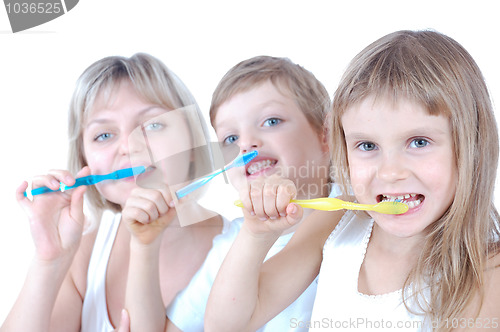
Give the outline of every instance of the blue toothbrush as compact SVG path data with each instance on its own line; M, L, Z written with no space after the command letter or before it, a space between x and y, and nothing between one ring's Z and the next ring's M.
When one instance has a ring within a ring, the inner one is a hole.
M31 195L33 196L46 193L69 190L83 185L93 185L102 181L107 180L116 180L125 178L140 174L146 171L144 166L139 166L135 167L118 170L114 172L104 175L91 175L83 177L77 178L74 185L70 186L67 186L62 183L59 189L53 190L47 187L42 187L31 190ZM24 196L27 197L28 196L27 192L24 192Z
M234 159L233 162L221 170L212 174L203 177L176 191L177 198L179 199L199 188L211 180L216 176L234 167L239 167L245 165L253 159L258 155L257 151L253 150L253 151L247 153L239 156Z

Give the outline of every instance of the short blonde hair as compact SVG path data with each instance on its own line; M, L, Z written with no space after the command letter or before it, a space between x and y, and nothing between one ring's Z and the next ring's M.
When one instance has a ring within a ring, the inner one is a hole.
M230 69L223 77L216 88L213 94L210 109L210 119L211 123L214 128L216 114L220 106L238 93L245 92L267 81L271 81L272 83L281 93L286 94L294 99L301 110L304 113L310 124L318 133L322 133L325 119L330 110L331 104L330 98L326 89L320 81L310 72L299 65L294 63L290 59L285 58L266 56L257 56L252 58L242 61Z
M347 149L341 121L342 115L351 107L359 103L369 96L392 98L393 102L406 98L423 105L430 115L440 114L448 117L451 124L455 157L458 174L456 194L447 212L433 224L421 255L405 286L412 285L415 294L421 297L424 287L430 287L430 298L420 302L420 306L435 322L439 322L438 330L447 330L443 323L460 315L476 293L482 296L483 273L489 256L498 253L499 226L499 216L494 204L493 195L499 155L499 138L492 105L484 79L479 68L468 52L457 42L449 37L434 31L398 31L383 37L368 46L353 59L341 80L333 99L332 130L332 161L338 171L336 180L349 189Z
M195 106L199 119L203 119L196 101L183 82L158 59L148 54L138 53L130 57L114 56L107 57L95 62L84 71L78 80L70 103L68 132L69 138L69 152L68 169L74 174L87 164L83 147L83 125L87 114L93 107L97 97L100 93L111 94L113 88L119 85L124 80L130 81L139 95L149 102L170 110L173 110L189 106ZM114 211L121 211L119 206L104 199L97 191L93 185L87 189L87 198L93 211L98 214L105 209L110 209ZM208 143L208 132L202 120L202 135Z

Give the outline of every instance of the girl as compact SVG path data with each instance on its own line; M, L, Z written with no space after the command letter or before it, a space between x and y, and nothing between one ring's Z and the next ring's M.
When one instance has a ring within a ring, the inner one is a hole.
M221 217L188 199L189 210L204 227L179 227L175 206L183 205L174 201L166 183L161 161L180 151L173 140L184 142L183 151L206 143L204 127L190 125L190 118L199 112L194 99L182 82L157 59L147 54L137 54L131 57L107 57L92 64L79 79L71 102L69 125L70 147L69 171L55 170L33 179L33 188L45 186L56 190L62 182L71 187L77 177L93 174L106 174L119 169L137 166L146 166L148 171L138 177L138 183L155 184L154 188L137 186L133 178L101 182L94 186L36 196L30 202L22 193L28 188L25 181L17 190L18 201L27 211L35 244L36 253L21 294L1 329L3 331L111 331L119 322L125 304L126 280L138 278L133 267L137 259L147 259L156 273L156 289L160 293L163 309L157 314L165 319L164 309L180 289L185 287L204 259L211 245L213 237L221 231L223 222ZM85 192L93 212L92 217L101 219L98 229L89 228L83 236L84 226L94 223L83 214L83 197ZM188 180L189 172L181 172L197 166L187 154L183 169L175 170L181 177L177 183ZM154 257L142 255L144 246L155 246L158 254ZM135 317L136 303L127 303L131 317ZM138 295L131 288L129 297L136 300Z
M498 161L498 133L490 99L481 72L467 51L453 39L433 31L398 31L375 41L355 57L346 71L334 96L332 129L332 157L338 181L344 189L351 188L359 202L369 204L387 200L402 200L411 208L404 215L390 215L347 212L331 234L325 230L340 217L340 213L313 213L299 228L286 248L262 266L263 256L278 234L302 214L302 208L291 203L268 216L278 219L261 221L252 216L248 204L243 228L220 270L210 296L206 316L206 330L211 331L251 330L263 323L296 298L319 272L319 284L311 321L290 320L290 326L299 325L313 329L365 329L432 330L445 331L470 328L498 329L500 316L500 270L499 216L493 204L493 189ZM278 195L259 196L265 204L290 198L278 191Z

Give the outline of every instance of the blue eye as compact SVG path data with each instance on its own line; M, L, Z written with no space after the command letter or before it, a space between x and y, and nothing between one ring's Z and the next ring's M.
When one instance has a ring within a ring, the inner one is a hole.
M94 141L101 141L101 142L109 139L113 136L112 135L111 133L103 133L101 134L100 134L96 136L95 135Z
M263 125L266 126L275 126L282 122L282 120L277 118L270 118L265 120Z
M422 148L428 145L429 143L429 141L425 139L421 138L417 138L417 139L412 140L410 144L410 147L415 148Z
M237 141L238 137L237 135L229 135L231 136L227 136L223 141L224 144L232 144Z
M151 131L158 131L164 128L165 126L164 124L156 122L148 124L147 123L144 127L146 130Z
M371 142L363 142L358 145L358 146L361 150L366 151L372 151L376 149L376 144L375 144Z

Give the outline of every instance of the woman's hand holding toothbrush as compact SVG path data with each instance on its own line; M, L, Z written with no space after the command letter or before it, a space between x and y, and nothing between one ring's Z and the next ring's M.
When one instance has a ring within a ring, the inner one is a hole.
M36 250L36 258L42 262L51 262L66 258L70 264L79 246L85 222L85 217L83 213L83 198L86 187L82 186L70 191L53 193L49 195L42 195L36 196L31 200L23 195L29 184L25 180L16 191L16 199L28 215L31 232ZM34 188L45 186L55 190L59 187L61 182L69 187L75 183L75 177L65 170L52 170L48 174L37 176L31 181ZM90 168L84 167L77 175L78 177L90 175Z

